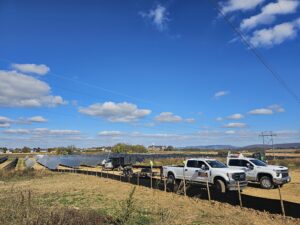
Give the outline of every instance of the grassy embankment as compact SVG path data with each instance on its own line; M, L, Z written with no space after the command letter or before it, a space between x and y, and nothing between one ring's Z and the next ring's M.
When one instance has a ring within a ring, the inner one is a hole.
M0 183L0 218L1 224L119 224L225 224L300 224L300 220L292 219L289 218L285 219L278 215L273 215L248 209L242 209L227 204L215 202L209 203L207 200L193 199L171 193L167 193L142 187L137 187L135 191L133 185L103 178L74 174L55 174L45 171L36 172L32 171L27 171L21 178L17 176L8 177Z

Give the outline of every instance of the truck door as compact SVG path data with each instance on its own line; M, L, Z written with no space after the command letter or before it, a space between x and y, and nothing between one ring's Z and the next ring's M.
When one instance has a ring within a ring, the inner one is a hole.
M241 168L243 168L245 170L246 174L247 180L254 181L256 180L256 172L255 167L250 161L246 160L241 160L240 165L241 163Z
M184 172L183 176L184 176L186 180L193 180L193 179L196 175L199 170L198 165L198 161L196 160L188 160L185 169L184 167Z
M195 181L202 182L207 182L210 176L210 173L208 165L203 161L198 161L199 172L198 170L197 175L197 177L196 175Z

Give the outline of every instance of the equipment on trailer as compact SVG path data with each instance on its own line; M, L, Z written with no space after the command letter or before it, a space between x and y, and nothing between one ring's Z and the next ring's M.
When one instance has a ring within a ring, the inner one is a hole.
M111 157L107 160L103 160L102 165L103 163L103 168L107 170L113 170L118 168L121 169L125 167L126 166L125 162L124 157Z

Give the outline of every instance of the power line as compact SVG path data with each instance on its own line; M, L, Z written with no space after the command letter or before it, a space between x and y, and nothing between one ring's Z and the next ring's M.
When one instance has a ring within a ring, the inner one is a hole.
M249 42L244 33L231 22L224 13L220 7L220 5L214 0L210 0L219 13L224 19L231 28L239 35L241 39L248 47L257 58L263 65L279 83L291 96L292 97L300 104L300 99L298 95L293 91L279 74L279 73L275 71L272 67L264 58L261 54L253 44Z

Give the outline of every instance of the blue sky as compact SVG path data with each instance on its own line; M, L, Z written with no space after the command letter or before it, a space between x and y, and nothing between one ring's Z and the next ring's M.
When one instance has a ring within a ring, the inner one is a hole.
M47 0L9 1L3 0L0 5L0 143L9 147L34 146L63 146L73 144L80 147L110 145L120 142L149 145L158 144L179 146L217 144L247 145L262 142L258 135L262 131L272 131L278 134L274 142L300 142L299 104L258 60L209 1L142 1L138 0L126 1L87 1ZM299 0L277 0L271 1L257 0L229 1L219 1L219 7L232 24L243 32L247 40L262 54L265 59L299 97L300 4Z

